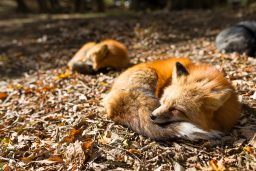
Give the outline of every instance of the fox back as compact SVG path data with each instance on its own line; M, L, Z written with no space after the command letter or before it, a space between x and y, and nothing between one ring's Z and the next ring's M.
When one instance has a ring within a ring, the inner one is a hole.
M128 51L125 45L122 43L115 40L108 39L101 42L91 50L88 53L88 57L94 59L95 59L94 65L93 66L94 70L97 70L102 68L111 67L117 69L125 68L129 66L130 64L129 58L128 55ZM97 54L97 53L99 50L100 49L105 49L105 54Z

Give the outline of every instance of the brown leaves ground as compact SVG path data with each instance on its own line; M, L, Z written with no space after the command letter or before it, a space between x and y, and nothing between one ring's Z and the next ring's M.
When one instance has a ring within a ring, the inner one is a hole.
M219 11L184 11L168 13L157 13L142 15L137 14L126 16L78 19L60 20L45 20L12 26L6 26L1 29L0 55L6 58L0 62L0 168L4 170L12 169L31 170L107 170L111 169L124 170L180 170L185 168L192 170L252 170L256 168L255 159L255 134L256 126L255 107L256 59L236 54L225 54L217 52L214 45L214 37L222 29L231 24L244 19L255 19L255 15L248 10L230 11L223 13ZM156 142L136 134L130 130L106 119L104 110L100 101L111 85L118 72L112 71L105 74L91 75L82 75L68 71L66 65L72 55L86 41L97 40L110 37L122 41L128 46L132 61L136 63L174 56L187 56L198 62L209 63L224 71L238 92L239 100L243 103L242 118L232 131L218 140L191 142L180 140L174 140L167 142ZM48 37L42 41L42 37Z

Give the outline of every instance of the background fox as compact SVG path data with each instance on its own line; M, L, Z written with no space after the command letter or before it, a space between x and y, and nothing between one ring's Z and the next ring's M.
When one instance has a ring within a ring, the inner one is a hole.
M103 103L106 109L107 117L118 123L125 125L129 127L138 133L157 140L164 140L176 137L180 137L191 140L200 139L206 139L220 136L222 132L229 130L237 121L240 116L240 106L235 92L230 83L225 78L222 73L210 66L202 64L198 65L192 64L190 60L186 58L172 58L164 60L160 60L137 65L129 69L120 75L115 81L109 94L104 99Z
M221 51L223 51L229 53L233 52L244 53L249 56L255 57L256 53L256 21L243 21L231 27L225 29L218 34L215 41L217 49Z
M101 69L109 67L116 69L127 68L130 64L128 56L128 52L126 46L123 44L115 40L108 39L103 41L99 43L93 42L86 43L74 56L69 62L68 65L71 70L80 72L81 73L87 73L89 74L94 73Z

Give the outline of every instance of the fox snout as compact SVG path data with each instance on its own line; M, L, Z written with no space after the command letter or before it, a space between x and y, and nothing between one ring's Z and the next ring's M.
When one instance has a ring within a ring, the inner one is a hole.
M72 70L74 71L78 71L79 73L90 74L95 74L96 71L94 70L92 65L85 64L84 62L78 62L74 64L73 63Z
M151 120L155 123L160 124L162 124L168 122L172 119L172 115L171 114L166 106L163 105L159 107L153 111L150 115Z
M181 118L184 113L181 110L181 109L177 107L178 108L169 108L168 106L162 105L156 109L150 114L150 118L152 121L153 122L157 124L162 124L174 122L181 122L185 120Z

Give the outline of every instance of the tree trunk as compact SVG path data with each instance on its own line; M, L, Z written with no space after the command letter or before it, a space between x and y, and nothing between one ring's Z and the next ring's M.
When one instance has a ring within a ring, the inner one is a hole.
M39 8L39 11L42 12L48 12L48 10L47 1L45 0L37 0Z
M212 8L217 5L221 2L221 3L225 3L226 0L169 0L167 1L171 1L172 5L171 9L179 10L182 9L207 9Z
M60 8L61 10L59 0L50 0L51 7L53 12L59 12Z
M82 2L82 0L74 0L74 11L77 12L81 12Z
M106 9L105 8L104 0L93 0L92 3L92 8L94 12L102 12Z
M166 2L165 9L164 9L166 12L171 11L172 5L172 0L166 0Z
M17 6L17 11L20 12L28 12L29 10L29 9L24 1L25 0L16 0Z

